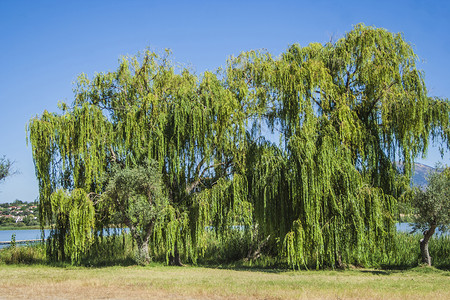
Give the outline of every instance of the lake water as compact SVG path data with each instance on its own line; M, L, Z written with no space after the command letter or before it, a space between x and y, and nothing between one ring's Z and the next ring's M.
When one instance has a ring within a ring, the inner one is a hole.
M16 235L15 239L16 241L25 240L30 240L41 239L41 231L38 229L34 229L30 230L0 230L0 241L11 241L11 238L14 233ZM109 232L105 228L104 233L104 235L112 234L117 233L118 235L121 231L120 227L117 229L110 229ZM49 236L50 232L51 231L47 229L45 230L44 231L44 236L45 238ZM0 244L0 249L9 246L9 244ZM128 228L127 227L124 231L129 232Z
M16 241L23 240L28 240L41 239L41 231L37 229L35 230L0 230L0 241L11 241L11 238L14 233L16 234ZM398 231L407 232L411 232L412 228L409 223L397 223L396 226ZM50 230L44 230L44 237L48 237ZM9 244L0 244L0 248L3 248L9 246ZM435 234L440 234L438 229ZM105 230L105 234L107 234L106 232ZM114 231L116 230L111 230Z
M396 223L397 231L411 233L413 229L410 223ZM434 234L435 235L441 235L442 233L437 227ZM445 233L443 234L447 235L450 233L448 231ZM423 234L419 231L416 231L416 233L421 234Z
M28 240L41 239L41 231L36 229L37 230L0 230L0 241L11 241L12 235L14 234L16 235L15 239L17 240L15 241L24 240ZM44 234L46 238L49 234L49 230L44 230ZM3 248L9 246L8 244L0 244L0 248Z

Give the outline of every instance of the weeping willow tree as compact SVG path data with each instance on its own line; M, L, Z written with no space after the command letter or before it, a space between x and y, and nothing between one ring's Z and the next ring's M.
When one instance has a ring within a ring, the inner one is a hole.
M93 205L88 196L82 189L75 189L68 193L63 190L59 189L52 193L50 198L54 225L52 229L47 248L49 256L53 259L63 261L69 258L72 263L79 263L83 255L92 242L93 238L94 215L95 213Z
M168 195L168 205L158 212L157 222L151 226L151 242L155 251L166 251L168 260L180 264L180 253L194 261L204 246L204 228L214 223L219 234L225 232L238 213L252 213L246 208L245 177L239 175L245 170L246 126L245 99L227 90L223 81L209 71L199 77L184 69L175 68L168 53L161 56L148 51L141 55L122 59L117 71L97 74L91 79L84 75L79 76L75 92L75 99L72 105L61 103L62 114L46 112L30 121L28 127L40 190L40 209L42 225L54 222L56 205L51 199L58 189L73 190L80 189L88 194L96 210L95 231L100 232L113 221L114 209L128 209L108 202L117 200L126 194L118 192L109 193L112 189L106 186L115 182L113 171L117 167L122 169L133 168L154 161L162 179L164 193ZM115 222L130 225L126 218ZM104 191L115 196L101 197ZM57 237L60 231L57 227L54 233ZM56 238L64 239L64 234ZM122 204L131 203L121 200Z
M268 241L267 247L274 255L285 258L293 266L338 266L348 263L372 263L387 255L394 231L393 216L397 198L408 183L414 159L427 151L429 138L441 141L443 149L450 146L449 118L450 106L448 100L428 97L421 72L416 68L417 57L401 35L359 25L335 43L314 44L304 47L293 45L277 59L264 52L247 52L231 60L220 75L206 72L199 77L186 69L175 68L168 54L160 56L148 51L140 56L122 59L116 71L97 74L90 80L85 74L79 77L75 91L75 100L71 105L61 104L62 113L44 113L30 121L28 128L39 183L41 223L54 223L58 205L50 200L63 188L66 195L82 189L95 209L96 214L77 223L76 228L93 227L97 233L114 223L126 224L125 219L117 221L112 217L121 206L112 204L120 197L104 197L114 180L114 169L129 170L155 161L162 180L162 190L169 200L153 223L149 240L154 251L164 251L169 262L181 264L181 258L195 260L206 248L205 227L211 226L219 237L226 236L234 224L255 230L256 241ZM74 227L64 221L69 231L54 230L55 239L65 240ZM272 143L265 130L271 130L280 143ZM68 212L78 210L75 201L69 201ZM89 237L81 235L72 242L89 241ZM402 172L398 171L397 160L403 165Z
M358 25L337 42L323 45L315 43L305 47L293 45L276 60L268 53L251 51L229 61L227 79L230 87L239 87L242 95L249 98L262 110L253 125L256 129L252 135L247 160L249 191L249 199L254 205L255 222L261 225L263 234L278 244L278 253L284 253L292 266L337 266L347 263L370 263L378 259L372 254L381 252L384 257L391 247L390 238L394 231L393 215L397 198L409 181L414 158L426 153L429 139L440 141L443 148L450 146L450 104L448 100L428 97L422 74L416 67L417 58L411 47L400 34L393 34L381 29ZM262 136L265 126L274 133L279 133L280 143L276 146ZM402 174L396 164L399 160L403 168Z

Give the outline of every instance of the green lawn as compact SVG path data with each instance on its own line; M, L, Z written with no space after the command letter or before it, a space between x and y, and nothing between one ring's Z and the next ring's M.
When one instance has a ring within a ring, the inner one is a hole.
M158 265L143 267L136 266L95 268L75 267L62 268L39 265L30 266L24 265L9 265L1 264L0 269L0 298L30 298L37 299L41 298L90 299L102 298L131 299L153 298L160 299L318 299L450 299L450 272L429 268L419 268L403 271L357 270L335 271L288 271L266 270L234 270L194 267L170 267Z

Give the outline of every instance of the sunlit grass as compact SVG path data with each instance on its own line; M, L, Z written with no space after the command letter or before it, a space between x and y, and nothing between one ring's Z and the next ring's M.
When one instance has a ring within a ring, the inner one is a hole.
M114 267L96 268L74 267L60 268L41 265L28 266L22 265L0 265L0 289L2 298L107 298L124 298L215 299L305 299L309 298L334 299L450 299L450 272L420 267L405 271L355 270L337 271L286 271L253 269L247 270L238 270L192 267L170 267L154 264L146 267Z

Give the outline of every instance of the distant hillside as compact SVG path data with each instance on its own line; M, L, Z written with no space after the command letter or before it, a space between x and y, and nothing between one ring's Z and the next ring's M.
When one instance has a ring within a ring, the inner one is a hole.
M412 182L414 186L427 186L427 177L430 172L434 170L434 168L427 165L422 164L418 163L415 163L415 167L414 174L412 178Z
M434 170L435 170L435 168L419 163L415 163L415 166L413 175L411 181L412 181L412 185L414 186L421 187L419 186L426 187L427 185L427 178L428 174ZM403 167L401 162L396 162L398 168L401 173Z

